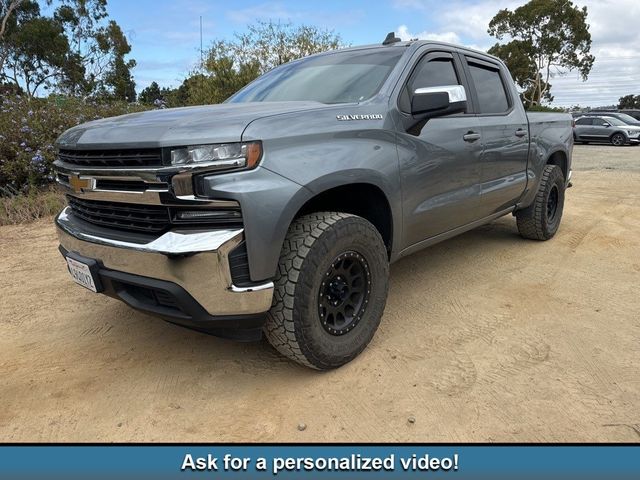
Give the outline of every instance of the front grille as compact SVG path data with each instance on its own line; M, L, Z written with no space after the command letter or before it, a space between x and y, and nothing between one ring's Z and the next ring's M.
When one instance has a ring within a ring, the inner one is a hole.
M193 207L178 207L157 205L135 204L89 200L67 195L68 203L74 215L85 221L95 225L127 231L143 232L151 234L162 234L173 226L177 228L191 227L206 228L241 228L243 224L240 208L226 208L222 210L193 209ZM201 215L207 212L215 213L215 216L207 217ZM178 214L187 213L185 219Z
M71 196L67 196L69 205L76 216L92 224L119 229L151 233L159 233L168 229L170 225L170 216L168 207L157 205L130 204L126 203L96 201L81 199Z
M126 150L110 150L94 151L72 150L60 150L58 154L58 159L65 163L85 167L115 168L122 167L155 167L162 166L162 156L161 149L128 149Z

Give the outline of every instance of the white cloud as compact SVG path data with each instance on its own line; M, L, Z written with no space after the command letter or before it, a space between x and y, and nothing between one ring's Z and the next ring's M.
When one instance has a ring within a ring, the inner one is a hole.
M416 33L411 33L406 25L400 25L396 30L396 34L401 40L406 41L414 39L427 40L432 40L453 43L460 44L460 37L454 32L445 32L439 33L423 31Z

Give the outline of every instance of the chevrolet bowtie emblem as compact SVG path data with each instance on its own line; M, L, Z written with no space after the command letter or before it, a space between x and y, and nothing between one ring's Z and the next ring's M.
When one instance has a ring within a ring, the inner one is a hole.
M82 193L83 191L92 190L95 188L95 179L90 177L81 177L77 175L69 175L69 184L72 190L77 193Z

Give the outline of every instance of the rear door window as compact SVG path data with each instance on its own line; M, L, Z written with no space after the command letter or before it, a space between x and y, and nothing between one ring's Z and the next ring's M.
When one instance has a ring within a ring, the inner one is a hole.
M592 125L592 119L588 118L582 118L576 121L576 125Z
M472 80L474 84L478 99L479 114L495 114L507 112L510 108L510 104L508 96L498 68L493 68L475 63L474 64L472 59L468 59L469 68Z

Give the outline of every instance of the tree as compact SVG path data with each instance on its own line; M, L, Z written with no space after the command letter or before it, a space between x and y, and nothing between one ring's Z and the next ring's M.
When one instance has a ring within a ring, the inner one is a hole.
M73 95L87 96L96 93L122 99L135 99L135 86L131 73L136 61L124 58L130 53L131 48L124 34L116 22L107 20L106 0L4 0L0 0L0 82L10 82L23 87L28 95L33 96L40 87L51 88ZM41 14L40 4L51 7L52 15L46 16Z
M188 104L219 103L227 98L263 73L279 65L305 56L340 47L341 38L333 32L306 25L295 26L291 23L276 23L269 21L249 26L247 33L235 35L235 39L231 41L215 41L208 50L202 64L183 84Z
M247 33L241 34L236 34L236 40L231 46L235 56L243 64L258 63L261 74L277 66L308 55L338 48L341 44L340 36L329 30L322 30L314 26L304 25L295 26L292 22L282 23L260 21L254 25L249 25Z
M9 20L24 0L0 0L0 72L3 71L5 59L8 51L5 47L5 35L9 24Z
M160 88L157 82L153 81L149 86L142 90L138 98L141 103L149 105L153 105L154 101L161 98L162 96Z
M135 83L131 74L131 69L136 65L134 60L125 61L121 56L116 56L112 62L111 68L107 72L104 79L104 84L110 91L112 98L119 100L130 102L135 102L136 98Z
M135 66L135 60L124 60L132 49L117 22L108 19L107 0L45 0L50 4L54 3L58 5L54 12L54 16L61 24L69 41L71 51L75 53L84 71L83 77L60 85L60 89L74 95L88 95L97 90L109 92L114 96L121 99L130 98L136 86L131 77L131 71ZM130 93L125 96L125 91Z
M186 78L179 87L174 89L170 88L161 88L161 97L165 102L168 107L173 107L186 106L188 103L188 86Z
M41 86L47 88L59 81L70 78L78 74L79 68L77 57L70 53L68 41L59 22L52 18L41 16L39 6L35 1L23 1L14 10L14 14L8 19L2 44L4 54L3 69L0 73L0 80L9 81L18 86L22 86L28 96L33 96Z
M104 77L104 86L111 91L113 97L118 100L125 100L129 102L136 101L135 83L131 74L131 70L135 67L136 63L134 59L126 60L124 57L131 51L131 47L118 24L114 21L109 21L108 25L98 36L98 44L100 49L105 52L111 52L111 59L106 70Z
M237 52L237 45L223 41L216 41L209 49L203 65L203 74L192 75L187 84L189 104L214 103L220 103L260 75L260 66L256 60L250 57L242 58Z
M587 20L587 7L578 8L569 0L532 0L514 10L502 9L494 16L489 25L488 33L500 40L506 37L512 39L505 44L496 43L488 52L503 59L511 71L517 84L521 87L523 100L527 107L535 106L552 99L550 92L551 85L549 81L555 74L574 70L578 71L583 80L587 79L595 59L590 53L591 41Z
M640 109L640 95L635 95L632 94L621 97L619 100L618 109Z

